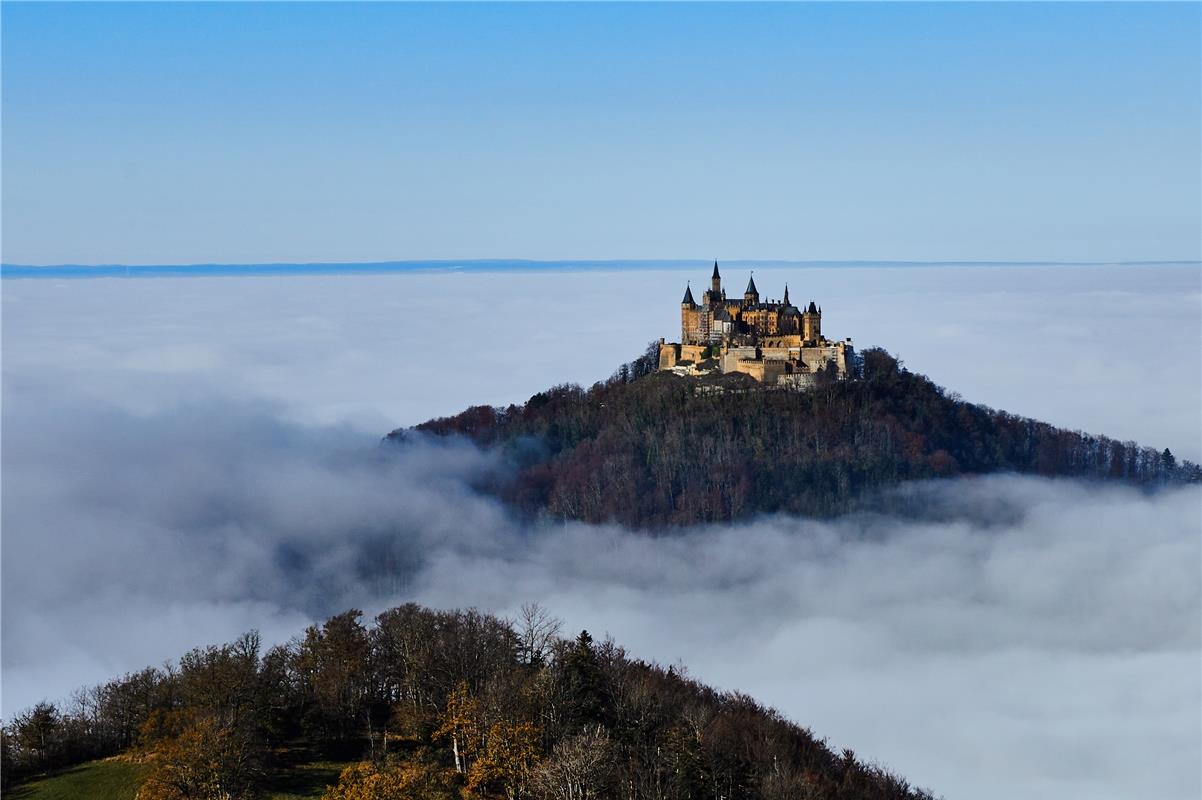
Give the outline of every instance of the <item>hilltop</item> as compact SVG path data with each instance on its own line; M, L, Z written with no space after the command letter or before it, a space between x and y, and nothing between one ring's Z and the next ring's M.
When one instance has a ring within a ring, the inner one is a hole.
M927 800L932 796L846 750L838 754L808 731L742 694L716 691L673 669L634 659L612 641L596 641L586 632L564 640L558 621L536 606L525 606L517 622L469 611L434 611L410 604L386 611L365 625L356 609L313 626L292 642L263 651L253 632L227 645L193 649L173 665L139 671L77 693L66 710L43 703L14 717L0 739L5 794L32 800L82 796L110 800L155 800L322 797L326 800L478 800L719 797L742 800L808 797L820 800Z
M658 369L659 343L652 343L646 354L589 389L565 384L534 395L525 404L499 408L480 406L418 425L414 430L436 436L462 435L485 447L500 450L513 465L512 476L490 488L514 507L528 513L593 522L615 521L640 528L733 520L775 511L828 517L861 507L883 489L913 480L1005 472L1123 482L1145 487L1202 480L1198 465L1177 461L1171 452L1075 431L964 401L878 348L860 352L856 372L845 380L820 376L814 387L803 391L766 385L742 373L684 376ZM410 431L397 429L387 439L403 443Z

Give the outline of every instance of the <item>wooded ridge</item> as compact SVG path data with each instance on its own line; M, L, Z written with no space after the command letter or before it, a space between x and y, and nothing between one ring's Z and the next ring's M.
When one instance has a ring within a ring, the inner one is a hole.
M501 449L514 466L512 477L490 488L522 512L593 522L611 521L642 528L724 521L777 512L825 517L850 511L872 494L905 481L1003 472L1116 481L1147 487L1202 480L1202 469L1189 462L1178 462L1171 453L1051 425L965 401L905 367L884 349L865 350L853 381L825 380L818 388L803 392L764 388L742 374L693 379L655 371L653 349L587 390L575 385L556 386L508 409L479 406L416 426L414 430L439 436L463 435L485 447ZM409 432L398 429L387 438L403 444Z
M355 609L308 628L301 637L263 652L257 634L247 634L231 644L194 649L164 668L148 668L78 692L64 709L45 702L14 717L0 736L5 789L42 772L119 753L146 765L138 800L255 798L298 746L312 748L325 758L351 762L323 796L327 800L467 800L474 798L589 800L593 798L738 800L792 798L887 800L922 800L931 796L884 769L859 761L851 751L833 753L821 739L743 694L716 691L678 671L632 658L612 641L595 641L586 631L569 640L559 637L560 623L536 605L527 605L512 622L475 611L436 611L409 604L384 612L367 625Z

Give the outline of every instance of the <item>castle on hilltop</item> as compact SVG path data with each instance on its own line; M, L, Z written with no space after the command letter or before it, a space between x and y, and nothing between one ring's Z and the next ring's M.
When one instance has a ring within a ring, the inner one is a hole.
M847 378L854 353L851 340L833 341L824 338L821 329L822 310L812 300L802 309L791 304L787 284L782 300L762 302L752 275L741 298L728 298L722 286L718 265L715 261L709 289L698 304L689 285L681 303L681 342L659 342L659 369L682 375L699 375L737 372L747 374L765 384L803 388L814 385L821 374L837 380Z

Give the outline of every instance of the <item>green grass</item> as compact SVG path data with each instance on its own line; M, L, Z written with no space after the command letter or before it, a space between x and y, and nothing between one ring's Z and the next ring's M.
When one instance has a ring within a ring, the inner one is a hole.
M99 800L133 800L147 768L143 765L118 760L105 760L85 763L30 782L14 788L5 794L5 800Z
M104 760L85 763L21 785L5 793L4 800L134 800L141 782L147 771L147 766L124 761ZM316 760L291 764L271 775L264 788L265 800L319 800L327 787L336 783L341 772L350 762Z

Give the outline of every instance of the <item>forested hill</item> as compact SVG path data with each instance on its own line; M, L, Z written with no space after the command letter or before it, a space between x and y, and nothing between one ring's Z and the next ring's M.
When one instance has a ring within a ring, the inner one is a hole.
M596 641L586 633L560 639L558 622L536 606L525 606L515 622L471 611L434 611L410 604L384 612L366 626L356 610L332 618L290 643L263 651L254 633L227 645L195 649L165 668L148 668L77 693L65 708L43 703L14 717L0 736L5 796L141 800L296 800L301 797L328 800L718 800L930 800L931 795L845 751L835 754L821 740L745 695L715 691L678 672L633 659L611 641ZM85 769L65 769L75 763L117 755L120 761L94 761ZM114 782L110 766L126 767Z
M1170 452L1068 430L967 402L906 368L882 349L865 351L859 380L829 383L806 393L762 388L747 376L734 374L708 378L687 378L654 371L650 352L590 389L565 384L535 395L524 406L470 408L459 415L421 423L416 430L439 435L462 434L485 446L503 448L516 464L514 478L496 489L506 501L526 511L591 522L614 521L641 528L729 520L761 513L781 512L825 516L849 511L877 490L909 480L1008 471L1046 476L1072 476L1149 486L1202 480L1200 469L1190 462L1178 463ZM393 441L404 441L405 430L388 435Z

